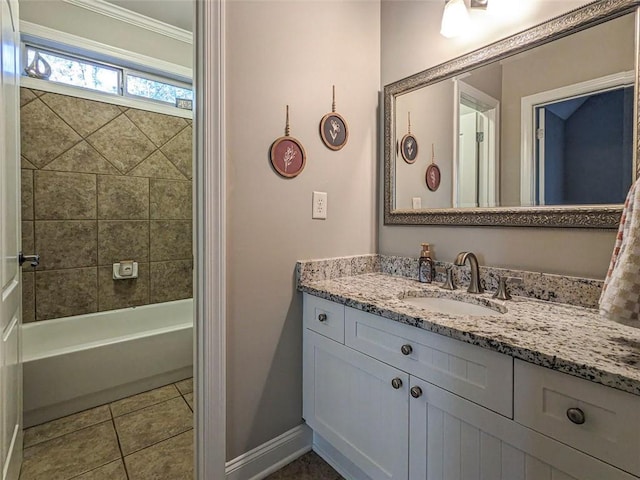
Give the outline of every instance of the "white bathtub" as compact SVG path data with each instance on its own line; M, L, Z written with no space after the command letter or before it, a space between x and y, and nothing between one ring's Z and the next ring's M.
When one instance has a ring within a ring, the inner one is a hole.
M24 399L24 425L28 427L192 376L193 360L193 301L190 299L63 318L23 325Z

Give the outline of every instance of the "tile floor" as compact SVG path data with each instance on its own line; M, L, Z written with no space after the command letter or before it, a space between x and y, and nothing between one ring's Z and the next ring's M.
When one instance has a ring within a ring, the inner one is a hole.
M342 476L338 473L318 455L315 452L311 451L278 471L268 476L265 480L344 480Z
M193 480L193 382L191 378L182 381L27 429L24 433L24 454L20 480L184 480Z
M193 379L187 379L175 383L43 424L26 429L24 433L24 455L20 480L193 480ZM280 470L268 476L266 480L342 480L341 476L313 452L309 452Z

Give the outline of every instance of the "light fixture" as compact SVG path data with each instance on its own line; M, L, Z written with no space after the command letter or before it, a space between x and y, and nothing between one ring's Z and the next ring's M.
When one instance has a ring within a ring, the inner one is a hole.
M470 26L471 22L467 8L463 0L445 0L445 6L443 14L440 33L447 38L451 38L459 35L466 31ZM470 7L473 9L481 9L486 10L489 0L470 0Z
M440 33L447 38L451 38L459 35L469 27L470 23L470 17L466 6L463 0L445 0L446 2L443 14Z

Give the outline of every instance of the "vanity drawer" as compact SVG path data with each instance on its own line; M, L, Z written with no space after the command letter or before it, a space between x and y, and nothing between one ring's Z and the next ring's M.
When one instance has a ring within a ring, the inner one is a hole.
M303 309L304 327L314 331L338 342L344 343L344 322L345 308L343 305L320 298L305 293L303 297Z
M514 420L524 425L640 477L640 397L583 379L515 359L514 374ZM572 413L573 421L568 418Z
M513 414L513 359L505 355L381 317L347 307L345 307L345 344L351 347L444 389L510 418Z

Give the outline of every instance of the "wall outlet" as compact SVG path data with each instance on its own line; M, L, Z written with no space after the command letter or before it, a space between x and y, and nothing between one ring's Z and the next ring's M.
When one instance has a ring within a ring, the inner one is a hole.
M312 210L312 219L327 219L327 192L319 192L313 191Z

